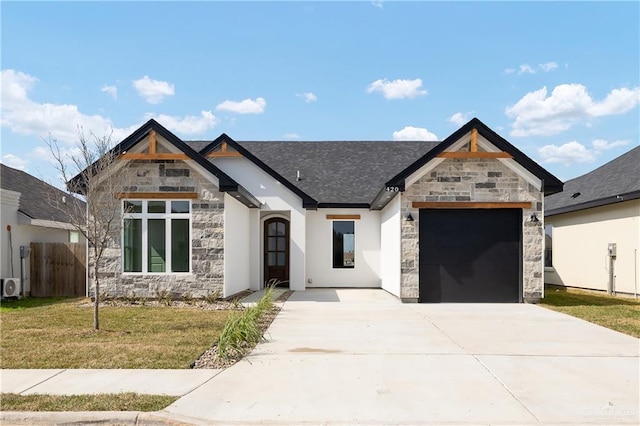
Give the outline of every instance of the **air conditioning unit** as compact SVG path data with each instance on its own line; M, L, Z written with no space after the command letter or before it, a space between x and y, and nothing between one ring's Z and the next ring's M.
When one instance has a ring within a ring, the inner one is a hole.
M11 297L20 297L20 278L4 278L2 281L2 298Z

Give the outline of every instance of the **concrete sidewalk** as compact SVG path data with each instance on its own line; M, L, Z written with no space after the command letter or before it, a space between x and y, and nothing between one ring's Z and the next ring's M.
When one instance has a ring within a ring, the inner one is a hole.
M23 395L39 394L69 395L132 392L144 394L151 394L177 396L182 396L196 389L213 378L223 370L213 369L186 369L176 370L144 369L137 370L133 369L25 369L18 370L3 369L0 372L0 392L5 393L15 393Z

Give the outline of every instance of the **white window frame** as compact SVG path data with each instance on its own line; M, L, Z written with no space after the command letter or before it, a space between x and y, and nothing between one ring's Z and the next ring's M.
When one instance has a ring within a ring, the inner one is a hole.
M127 198L121 200L122 218L121 245L121 252L124 253L124 221L127 219L142 219L142 229L142 272L130 272L124 270L124 256L121 255L121 270L122 274L131 275L184 275L192 273L192 227L193 223L191 199L147 199ZM165 258L166 272L148 272L148 219L164 219L165 223ZM189 243L188 261L189 271L176 272L170 271L172 263L171 219L189 219L188 239ZM173 201L185 201L189 203L189 213L171 213L170 204ZM124 206L127 201L142 201L142 213L137 213L124 212ZM148 202L165 202L165 213L148 213Z
M356 257L357 250L356 249L357 243L356 239L357 233L357 220L353 219L332 219L330 222L330 231L331 235L330 244L330 266L332 270L337 271L347 271L356 269L358 263ZM354 261L353 259L354 264L353 267L335 267L333 258L334 254L334 250L333 243L334 245L333 236L334 222L353 222L354 232L353 231L354 239Z

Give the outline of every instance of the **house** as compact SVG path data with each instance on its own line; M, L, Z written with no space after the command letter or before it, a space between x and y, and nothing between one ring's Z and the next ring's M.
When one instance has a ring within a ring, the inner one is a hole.
M611 290L622 293L637 294L640 287L639 279L640 269L640 145L591 172L566 182L562 193L546 196L545 227L548 242L545 259L545 283L598 290Z
M183 141L152 119L115 147L117 173L127 174L127 183L117 195L122 207L122 236L113 240L102 275L102 286L108 294L153 295L160 289L196 295L219 290L226 297L247 289L257 290L273 278L296 290L317 287L379 287L407 302L536 302L543 294L543 236L542 219L544 195L562 191L561 182L480 121L475 118L441 142L237 142L224 133L213 141Z
M28 250L32 242L50 243L55 242L84 242L84 238L70 222L68 213L65 209L65 202L85 204L78 200L72 199L62 191L35 177L25 172L0 164L1 233L2 231L1 246L0 278L22 278L22 288L25 295L30 294L30 262Z

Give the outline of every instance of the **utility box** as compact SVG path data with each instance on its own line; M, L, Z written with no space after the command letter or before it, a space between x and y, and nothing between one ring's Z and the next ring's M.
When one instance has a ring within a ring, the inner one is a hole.
M616 257L617 255L617 244L615 243L609 243L608 246L608 255L611 257Z

